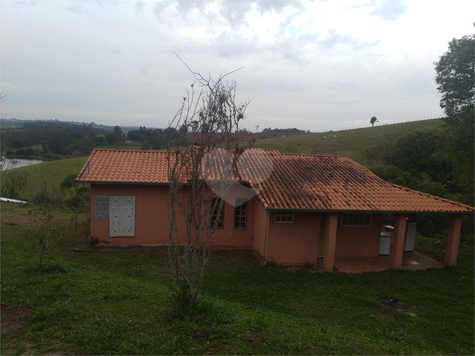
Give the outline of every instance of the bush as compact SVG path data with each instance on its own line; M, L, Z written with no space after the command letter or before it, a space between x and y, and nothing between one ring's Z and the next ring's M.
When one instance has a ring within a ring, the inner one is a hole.
M18 199L22 198L23 194L27 193L28 191L32 190L32 186L34 181L33 175L29 171L23 170L12 170L2 174L2 189L1 187L2 196L14 199Z

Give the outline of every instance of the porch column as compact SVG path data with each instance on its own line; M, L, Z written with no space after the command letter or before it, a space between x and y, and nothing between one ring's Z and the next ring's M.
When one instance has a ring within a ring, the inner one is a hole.
M328 213L326 217L325 235L324 252L323 264L323 268L330 271L333 271L334 265L336 244L336 240L338 219L338 213Z
M390 269L399 269L402 267L402 263L404 248L405 237L406 231L406 215L402 214L396 214L394 224L394 231L391 251L390 255Z
M458 251L460 236L461 229L462 217L461 215L454 215L450 217L447 244L446 249L445 264L450 265L455 265L457 259Z

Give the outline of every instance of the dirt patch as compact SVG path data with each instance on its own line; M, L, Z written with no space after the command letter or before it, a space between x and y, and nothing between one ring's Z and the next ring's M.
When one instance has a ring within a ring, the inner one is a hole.
M416 317L416 306L413 305L402 300L398 300L398 299L393 297L379 296L374 297L382 304L388 307L393 311L398 313L402 313L405 315L412 317ZM386 318L390 318L390 314L386 313L382 313L385 315L382 315L379 313L381 317ZM397 314L391 317L393 319L397 319Z
M297 308L306 310L307 311L311 311L315 310L315 307L313 306L308 305L300 303L295 301L291 301L291 305Z
M133 250L156 251L167 251L168 247L167 245L125 245L113 246L101 244L91 244L91 237L87 232L79 238L74 245L72 250L76 252L91 252L106 251L129 250Z
M14 346L18 341L16 338L20 333L22 327L26 321L32 313L31 309L24 307L9 308L3 304L1 307L1 323L2 343L1 348L2 354L11 354L18 353ZM28 348L30 354L31 349L30 348L26 341L22 341L22 346Z
M1 330L3 335L8 336L14 336L19 333L22 326L32 313L31 309L25 307L21 307L9 308L3 305L1 307Z
M24 307L18 307L10 308L2 304L1 309L1 330L2 336L1 355L16 354L20 352L25 355L35 355L39 354L39 350L35 348L35 346L21 336L21 329L33 312L30 308ZM53 342L50 340L49 344L51 345L50 350L52 351L47 351L47 355L64 355L64 352L58 350L60 342Z
M29 228L33 227L32 226L32 221L31 216L28 215L28 212L24 213L23 211L19 213L15 211L2 211L2 222L6 225L14 227L15 226L25 226Z

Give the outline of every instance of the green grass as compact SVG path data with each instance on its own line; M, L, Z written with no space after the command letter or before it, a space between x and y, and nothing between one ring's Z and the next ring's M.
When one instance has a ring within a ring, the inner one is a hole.
M2 354L34 354L53 353L78 354L383 354L474 354L474 272L473 245L461 244L457 267L420 271L392 271L354 275L311 271L307 269L296 271L281 267L261 267L248 251L217 251L213 253L202 291L204 315L192 321L180 321L170 318L169 294L172 284L166 249L123 250L81 253L70 250L77 238L88 230L88 215L80 216L77 230L70 233L46 259L43 271L37 267L38 254L29 229L28 205L2 204L2 236L1 245L2 267ZM394 297L416 306L416 318L391 310L377 301L376 296ZM415 246L443 260L443 252L436 240L418 236Z
M84 156L75 158L51 161L25 167L9 170L2 172L2 185L4 182L4 178L15 172L21 171L25 171L30 173L31 178L29 182L29 187L22 193L20 198L27 200L31 199L35 196L37 191L46 183L46 187L48 192L58 191L60 188L60 184L64 179L64 178L70 174L78 174L81 168L82 168L88 157Z
M410 132L418 130L433 129L438 127L442 124L442 120L438 119L411 122L371 127L351 130L320 133L312 133L281 138L271 138L273 134L266 134L270 138L256 141L254 145L255 148L272 149L276 149L283 153L306 154L333 155L343 155L348 156L352 159L361 164L366 164L363 152L370 147L387 142L394 142L400 137ZM320 138L326 135L326 139Z

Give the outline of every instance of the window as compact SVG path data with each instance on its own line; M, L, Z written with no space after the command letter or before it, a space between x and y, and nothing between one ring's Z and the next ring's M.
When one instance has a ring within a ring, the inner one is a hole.
M367 226L367 227L371 226L371 214L365 213L359 213L355 214L342 214L342 221L341 225L344 226Z
M279 212L275 212L274 218L274 222L277 223L293 223L294 221L294 214L293 212L283 211L277 211Z
M111 196L109 199L109 236L113 237L128 236L135 236L135 196Z
M108 221L110 216L109 211L109 196L95 196L95 199L94 220L99 221Z
M240 228L245 229L247 226L247 208L248 202L247 204L248 199L246 198L236 198L235 201L234 222L234 228Z
M224 202L222 203L220 198L213 198L211 204L210 208L212 209L210 220L210 228L214 228L214 227L218 229L224 228ZM220 205L221 203L223 204L221 208L220 210Z

